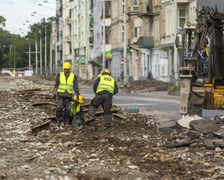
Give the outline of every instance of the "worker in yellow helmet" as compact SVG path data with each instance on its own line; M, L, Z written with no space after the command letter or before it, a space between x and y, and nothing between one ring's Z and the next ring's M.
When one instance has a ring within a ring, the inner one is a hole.
M71 102L73 95L73 91L74 91L77 97L78 100L80 95L79 90L77 77L71 72L70 73L71 65L69 62L65 62L63 65L63 72L58 73L56 77L54 89L54 94L57 95L57 99L56 116L56 121L60 123L60 125L63 121L64 125L72 124L71 123L69 120L69 114L71 103Z
M85 103L84 102L84 98L80 95L78 99L76 94L73 98L71 103L70 116L72 123L73 126L79 129L81 129L85 121L84 118L83 110L81 104Z
M105 70L101 71L101 75L96 79L93 85L93 89L95 93L95 96L91 101L89 109L89 113L90 119L88 120L91 120L95 118L95 109L101 105L103 107L104 113L104 127L106 128L110 128L111 126L112 116L111 112L112 104L112 96L118 93L118 88L117 84L115 80L111 75L111 71L108 69L103 69Z

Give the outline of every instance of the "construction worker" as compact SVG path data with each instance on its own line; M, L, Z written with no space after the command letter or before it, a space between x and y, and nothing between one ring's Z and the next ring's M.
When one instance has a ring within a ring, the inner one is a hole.
M79 129L81 129L83 124L84 124L85 120L84 119L83 108L82 110L81 104L83 104L84 100L82 96L80 95L79 94L79 98L78 100L77 95L75 95L72 100L71 105L70 114L71 124L75 127Z
M71 65L69 62L65 62L63 65L63 69L64 71L59 73L56 77L55 84L54 94L57 95L57 99L56 116L56 121L60 123L63 122L65 126L69 124L69 114L71 103L71 102L73 95L73 89L77 97L78 100L80 95L79 90L77 77L71 72L70 73Z
M97 107L102 106L104 111L104 126L105 128L109 128L111 127L112 115L110 111L111 111L112 105L112 96L118 93L118 88L117 84L115 80L111 75L111 73L109 69L104 69L101 73L101 74L95 81L93 85L93 91L95 92L95 96L91 101L89 109L89 112L90 120L95 118L95 111Z
M200 53L201 57L202 74L204 75L204 77L208 76L208 67L209 53L209 49L207 36L204 41L204 43Z

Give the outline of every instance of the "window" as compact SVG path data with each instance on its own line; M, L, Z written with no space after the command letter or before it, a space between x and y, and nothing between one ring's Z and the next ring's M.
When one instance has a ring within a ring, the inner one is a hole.
M122 40L124 43L124 26L122 26Z
M139 6L139 0L134 0L134 6Z
M122 15L124 15L124 9L125 11L124 7L125 9L125 4L124 0L122 0Z
M179 27L183 28L186 20L186 13L185 9L180 9L179 12Z
M134 37L138 38L139 36L139 27L134 27Z

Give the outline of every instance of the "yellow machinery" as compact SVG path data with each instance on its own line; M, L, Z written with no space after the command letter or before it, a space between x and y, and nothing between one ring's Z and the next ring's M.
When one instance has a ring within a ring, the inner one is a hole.
M184 28L184 31L181 37L182 58L180 64L180 113L184 115L191 115L196 114L202 116L202 109L207 109L211 110L218 109L224 109L224 37L224 29L223 25L224 21L224 14L218 12L217 9L207 7L197 11L197 24L192 26L189 22ZM179 43L176 44L180 47ZM204 47L205 51L202 51Z

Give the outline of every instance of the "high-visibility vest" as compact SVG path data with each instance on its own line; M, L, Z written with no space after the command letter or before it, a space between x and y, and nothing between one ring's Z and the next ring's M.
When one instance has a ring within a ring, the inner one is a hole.
M206 47L205 50L207 56L209 56L209 47Z
M81 111L81 107L80 104L75 104L75 105L74 107L74 102L72 100L71 104L70 113L69 111L69 116L74 116L74 109L75 107L75 114L79 113Z
M61 72L60 74L60 78L59 78L60 80L58 90L59 93L64 93L66 91L70 94L74 93L73 92L73 84L75 75L72 73L70 73L67 79L67 80L66 82L66 77L64 72Z
M75 112L78 113L80 112L81 108L80 104L77 104L76 107Z
M114 78L108 75L102 75L101 74L100 79L96 92L97 93L104 91L107 91L112 94L114 93L114 88L115 82Z

